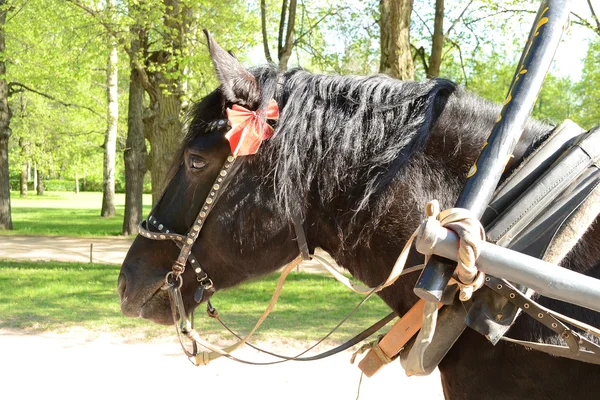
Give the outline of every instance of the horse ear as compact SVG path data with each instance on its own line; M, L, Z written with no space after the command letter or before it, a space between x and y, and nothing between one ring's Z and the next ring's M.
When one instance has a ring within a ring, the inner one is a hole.
M209 52L215 68L218 78L222 85L222 90L228 101L233 103L244 104L251 107L256 107L260 102L260 88L254 76L240 64L238 60L231 54L222 49L218 43L211 36L207 29L203 29L207 39Z

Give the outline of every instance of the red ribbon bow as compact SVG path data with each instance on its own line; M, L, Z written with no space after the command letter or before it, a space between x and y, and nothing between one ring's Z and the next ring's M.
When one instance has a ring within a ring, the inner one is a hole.
M229 140L232 153L235 156L242 156L255 154L260 146L263 140L270 138L273 134L273 128L258 116L256 112L234 104L233 107L227 109L227 115L232 127L226 134L226 138ZM275 120L279 118L279 109L276 101L272 98L264 111L266 119L270 119Z

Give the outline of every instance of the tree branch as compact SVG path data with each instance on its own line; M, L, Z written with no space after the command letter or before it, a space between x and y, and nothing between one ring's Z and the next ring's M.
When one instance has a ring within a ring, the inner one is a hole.
M13 81L8 84L9 93L8 95L9 97L14 94L22 92L25 90L41 96L48 99L56 102L66 107L78 108L86 110L101 118L105 117L93 109L89 107L73 103L68 103L58 99L50 95L31 88L25 85L18 82Z
M266 2L265 0L261 0L261 22L263 41L264 50L266 59L268 63L273 63L269 48L268 41L267 29L266 24Z
M315 28L326 18L337 13L337 11L331 10L328 11L328 12L312 25L305 31L300 34L296 39L294 42L294 45L298 44L301 39L308 34Z
M524 9L504 9L494 13L478 18L469 21L464 24L468 25L466 24L472 24L498 15L506 13L511 13L515 14L520 13L537 13L537 11L530 10Z
M284 28L286 19L287 1L288 0L283 0L282 5L280 21L279 27L278 38L278 55L282 55L284 43L283 45Z
M445 36L446 37L449 35L454 28L457 23L463 16L467 10L473 2L473 0L470 0L469 2L464 8L458 17L454 20L449 28L446 33Z
M596 23L596 27L597 27L596 31L600 36L600 21L595 11L591 2L591 0L587 0L588 5L592 16Z
M295 22L296 6L296 0L291 0L289 8L289 11L287 27L285 39L284 51L291 52L293 44L293 38Z
M431 37L433 37L433 33L429 28L426 23L415 9L413 7L413 13L416 15L423 25L428 32Z
M468 79L465 67L462 51L459 45L454 41L450 39L447 40L453 45L453 46L457 48L459 52L459 56L464 79L465 81L465 87L469 86L468 85Z
M426 60L425 51L424 47L422 46L419 48L418 48L412 44L410 45L415 51L415 55L419 57L422 62L424 68L426 74L428 70L428 65Z
M589 21L584 18L573 12L571 12L571 15L578 19L576 22L574 19L573 23L582 26L591 30L596 33L600 36L600 30L596 30L596 29Z
M80 0L66 0L70 3L78 7L98 21L107 31L110 34L116 39L118 43L128 55L130 57L131 63L138 72L139 73L142 85L147 92L150 93L155 89L151 83L144 67L138 58L138 56L131 48L125 37L123 37L120 31L116 31L105 19L101 17L99 11L89 7L81 2Z
M8 23L22 11L29 1L30 0L26 0L17 11L13 12L10 18L7 19L4 24L6 25ZM12 8L15 6L10 6L8 7Z

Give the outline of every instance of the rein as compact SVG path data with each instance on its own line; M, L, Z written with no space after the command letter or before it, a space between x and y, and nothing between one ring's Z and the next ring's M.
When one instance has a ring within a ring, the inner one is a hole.
M422 265L402 271L415 234L409 240L387 280L374 288L366 288L350 281L324 259L315 255L311 256L300 216L295 214L292 219L300 255L284 268L274 293L265 311L249 334L244 339L232 330L219 318L218 313L209 300L207 304L207 314L216 319L240 341L222 349L203 340L193 326L193 312L191 322L187 316L181 291L183 284L183 274L188 264L193 268L198 284L194 297L197 303L201 302L206 291L214 291L214 283L191 251L209 214L239 168L242 160L230 153L218 174L209 193L191 227L186 234L175 233L153 215L163 196L156 204L147 219L139 224L139 234L151 240L172 241L177 245L180 251L165 279L162 289L168 291L173 318L180 343L184 352L195 365L205 365L212 360L222 356L242 363L260 365L274 364L292 360L309 361L321 359L347 349L370 336L396 317L396 313L391 313L342 345L318 355L307 357L301 357L320 344L338 329L363 304L376 292L394 283L399 276L422 269ZM366 295L364 299L339 323L327 334L313 345L296 356L291 357L280 355L260 349L247 341L260 326L274 307L287 276L302 260L315 260L325 267L336 279L355 292ZM273 362L257 363L239 359L229 354L244 343L260 351L281 359ZM228 120L222 119L207 123L205 133L232 127ZM185 336L192 341L193 348L190 352L183 343L182 336ZM197 344L210 351L198 351Z

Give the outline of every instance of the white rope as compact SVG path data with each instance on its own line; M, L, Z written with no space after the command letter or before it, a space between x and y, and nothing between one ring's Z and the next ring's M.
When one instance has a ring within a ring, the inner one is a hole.
M440 212L438 201L434 200L426 204L426 218L419 230L419 235L429 247L424 252L427 260L433 254L433 250L438 239L436 233L439 225L455 232L459 237L458 264L450 284L457 284L459 288L459 297L461 301L468 301L474 292L484 284L484 274L476 268L476 261L480 254L479 243L485 240L485 232L480 222L469 210L461 208L452 208Z

